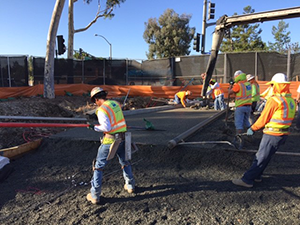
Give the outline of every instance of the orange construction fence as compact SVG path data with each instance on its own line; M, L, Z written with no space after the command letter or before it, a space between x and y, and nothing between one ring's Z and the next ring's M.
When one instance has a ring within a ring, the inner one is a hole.
M182 89L182 87L176 86L155 86L133 85L99 85L77 84L56 84L55 87L55 95L58 96L67 95L65 94L81 95L88 94L93 87L99 86L108 92L108 97L115 97L126 96L129 91L129 97L140 96L145 97L170 98L174 98L175 93L176 93ZM44 89L44 85L40 84L39 85L24 87L6 87L0 88L0 99L6 99L12 97L28 97L40 95L43 95ZM190 85L185 88L185 90L190 90L192 93L192 98L196 98L201 96L202 85ZM297 89L300 84L300 82L296 82L292 81L290 88L293 98L296 98L297 94ZM261 94L269 86L265 84L269 81L258 81L260 89ZM225 94L225 98L227 98L229 84L220 84L221 87Z

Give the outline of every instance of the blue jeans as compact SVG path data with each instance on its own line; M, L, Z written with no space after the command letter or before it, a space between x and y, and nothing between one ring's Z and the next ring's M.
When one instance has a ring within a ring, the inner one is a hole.
M217 110L224 110L226 107L226 105L224 101L224 95L220 95L216 97L214 103L214 109Z
M253 161L252 165L248 171L246 171L242 178L243 181L248 184L253 184L255 179L260 179L263 173L271 159L271 158L275 153L278 150L279 146L284 144L288 136L286 135L280 136L276 136L265 134L263 134L262 140L261 140L258 152L257 152Z
M90 191L91 191L92 198L96 199L100 199L102 182L103 170L103 169L108 162L106 159L108 155L110 146L110 144L107 145L101 144L98 150L95 166L98 170L94 170L93 176L91 182L91 187ZM125 161L125 141L122 141L116 153L117 156L119 160L119 162L123 169L123 175L125 182L125 183L129 189L134 189L135 185L135 181L132 173L132 169L130 163L127 161Z
M174 102L177 104L181 103L180 102L180 100L176 94L175 94L174 98Z
M249 118L250 118L251 109L251 105L249 106L241 106L236 108L234 118L235 116L235 124L236 130L243 130L245 128L249 128L250 126Z

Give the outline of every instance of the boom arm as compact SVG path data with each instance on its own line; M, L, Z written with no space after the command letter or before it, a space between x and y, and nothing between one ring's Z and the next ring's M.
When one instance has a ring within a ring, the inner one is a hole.
M217 21L215 30L213 36L212 44L211 53L206 70L206 75L201 93L202 97L206 95L207 88L213 72L217 58L219 49L223 39L225 32L231 28L232 26L246 24L261 22L277 20L284 19L300 17L300 7L296 7L292 8L282 9L250 14L240 15L229 17L226 15L223 16Z

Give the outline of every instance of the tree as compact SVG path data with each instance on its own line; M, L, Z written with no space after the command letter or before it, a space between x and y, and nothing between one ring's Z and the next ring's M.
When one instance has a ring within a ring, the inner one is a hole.
M269 50L274 51L276 51L280 53L287 53L289 49L294 53L300 52L299 46L299 42L291 43L291 39L290 36L291 32L287 30L289 26L289 24L284 22L282 19L278 24L277 27L275 26L272 27L272 34L274 37L275 41L274 43L270 42L268 42L269 48Z
M115 7L126 1L127 0L107 0L106 3L105 7L103 10L101 9L100 0L98 0L98 9L95 17L86 27L78 29L74 29L73 3L77 1L78 0L69 0L69 4L68 19L69 22L68 27L69 32L68 35L68 59L73 59L73 52L74 48L73 46L74 38L74 34L77 33L85 31L91 27L98 19L102 17L105 18L110 18L114 17L113 10ZM93 0L83 0L88 4Z
M242 52L262 50L266 50L266 45L262 40L260 36L261 32L262 34L262 29L259 28L259 24L252 25L246 24L244 25L239 25L235 26L230 29L230 35L224 38L224 40L220 48L221 52ZM243 14L248 14L253 13L256 11L250 7L252 6L247 6L242 10L244 10ZM237 16L237 13L233 14Z
M53 11L51 20L48 33L47 41L47 45L45 61L44 74L44 97L47 98L51 99L55 98L54 87L54 57L55 43L57 31L60 19L65 1L66 0L57 0Z
M189 48L195 32L195 28L189 28L189 22L192 16L184 14L180 16L171 9L167 9L164 14L160 16L157 22L157 18L149 18L148 23L144 23L146 28L143 35L144 40L149 44L149 51L146 55L148 59L161 58L176 57L174 56L189 55L190 53Z
M45 60L44 81L44 97L49 99L55 98L54 87L54 57L55 43L57 32L58 27L64 4L66 0L57 0L53 11L51 20L48 33L47 42L47 47ZM113 15L111 12L114 7L124 1L126 0L106 0L106 8L102 11L98 11L99 13L94 20L88 25L84 28L76 32L78 32L86 30L101 17L112 17ZM69 13L69 20L72 20L71 25L69 23L69 30L71 26L73 28L73 3L78 0L69 0L69 8L71 8L71 13ZM71 48L72 50L72 54L71 58L73 58L73 36L70 41L71 41L71 47L68 46L68 56ZM88 3L93 0L83 0Z

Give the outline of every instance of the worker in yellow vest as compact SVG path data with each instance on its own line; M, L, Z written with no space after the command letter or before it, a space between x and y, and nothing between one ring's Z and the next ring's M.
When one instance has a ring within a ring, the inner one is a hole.
M251 167L246 171L241 179L234 179L232 182L237 185L250 188L253 187L254 182L262 182L262 175L272 157L276 152L280 146L284 144L288 136L290 127L294 118L296 110L296 105L294 100L292 97L289 89L290 85L286 75L282 73L277 73L272 78L272 80L267 84L273 84L273 96L269 98L263 111L258 119L247 131L247 135L253 135L255 130L257 131L263 128L263 136L260 143L258 151L256 154Z
M232 87L227 94L231 95L235 95L235 112L234 116L236 131L237 135L243 133L244 129L248 129L250 127L250 123L249 120L251 111L252 99L251 101L252 95L252 89L251 84L247 81L246 76L247 75L240 70L239 70L235 72L234 77L234 82L235 82Z
M250 124L253 124L255 122L254 113L256 110L257 104L260 100L260 89L259 85L255 79L255 76L251 74L248 74L246 77L248 82L252 83L251 84L252 90L252 102L251 109L250 120Z
M98 107L96 110L96 114L98 118L99 125L90 125L89 128L95 131L104 133L103 139L101 140L101 144L98 150L97 156L94 162L93 167L93 176L91 182L91 186L90 193L86 195L87 200L94 204L98 204L100 200L102 181L103 170L109 159L113 158L115 153L118 157L119 161L123 171L123 175L125 182L124 189L129 193L133 193L135 189L135 181L132 173L132 169L129 161L125 161L125 133L127 130L125 119L121 108L119 103L113 100L107 100L107 92L100 87L96 87L91 90L91 101L95 103Z

